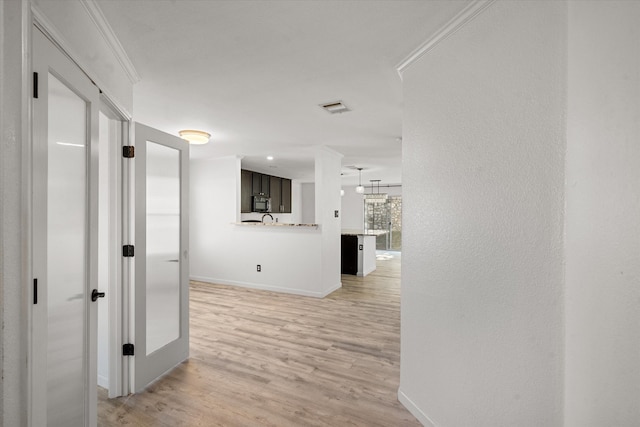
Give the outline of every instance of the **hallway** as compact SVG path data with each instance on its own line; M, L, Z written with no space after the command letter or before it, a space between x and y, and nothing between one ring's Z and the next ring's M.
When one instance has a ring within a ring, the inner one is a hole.
M104 390L99 395L99 425L186 426L420 426L413 416L398 402L400 325L400 253L379 257L377 270L365 278L342 275L343 287L324 299L319 299L250 289L191 282L191 358L153 384L142 394L107 401Z

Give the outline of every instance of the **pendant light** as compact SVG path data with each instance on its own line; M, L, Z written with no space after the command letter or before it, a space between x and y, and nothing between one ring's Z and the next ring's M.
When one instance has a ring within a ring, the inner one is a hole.
M363 194L365 190L364 186L362 186L361 181L361 172L363 168L359 167L360 168L356 168L359 172L359 185L355 188L356 193L361 194Z
M371 193L364 196L366 200L372 203L385 203L388 198L388 193L380 193L380 179L375 180L370 180L371 189ZM374 194L374 182L377 186L377 190Z

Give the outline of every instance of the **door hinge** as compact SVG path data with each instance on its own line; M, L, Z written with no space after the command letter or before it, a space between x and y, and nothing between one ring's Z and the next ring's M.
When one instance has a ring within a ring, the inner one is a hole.
M134 246L132 245L124 245L123 248L123 257L134 257Z
M128 343L123 345L123 356L134 356L134 344Z
M33 74L33 98L37 99L38 97L38 74L39 73L35 72Z
M135 147L133 146L123 146L123 157L126 158L134 158L135 156Z
M39 279L35 278L33 280L33 304L37 304L38 302L38 280Z

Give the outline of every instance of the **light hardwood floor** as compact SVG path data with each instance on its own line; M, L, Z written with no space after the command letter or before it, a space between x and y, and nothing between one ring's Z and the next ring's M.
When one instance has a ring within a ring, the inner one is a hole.
M399 381L400 285L400 260L397 252L395 258L378 261L376 271L365 278L342 275L343 288L322 299L196 282L191 283L190 309L191 313L191 353L189 359L154 383L144 393L110 400L100 391L98 425L162 426L419 426L418 421L396 400Z

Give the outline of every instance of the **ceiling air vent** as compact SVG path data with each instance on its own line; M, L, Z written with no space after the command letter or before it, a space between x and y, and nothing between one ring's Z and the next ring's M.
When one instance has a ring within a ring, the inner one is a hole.
M346 112L350 111L350 109L340 101L335 101L337 102L332 102L319 105L326 111L331 114L343 113Z

